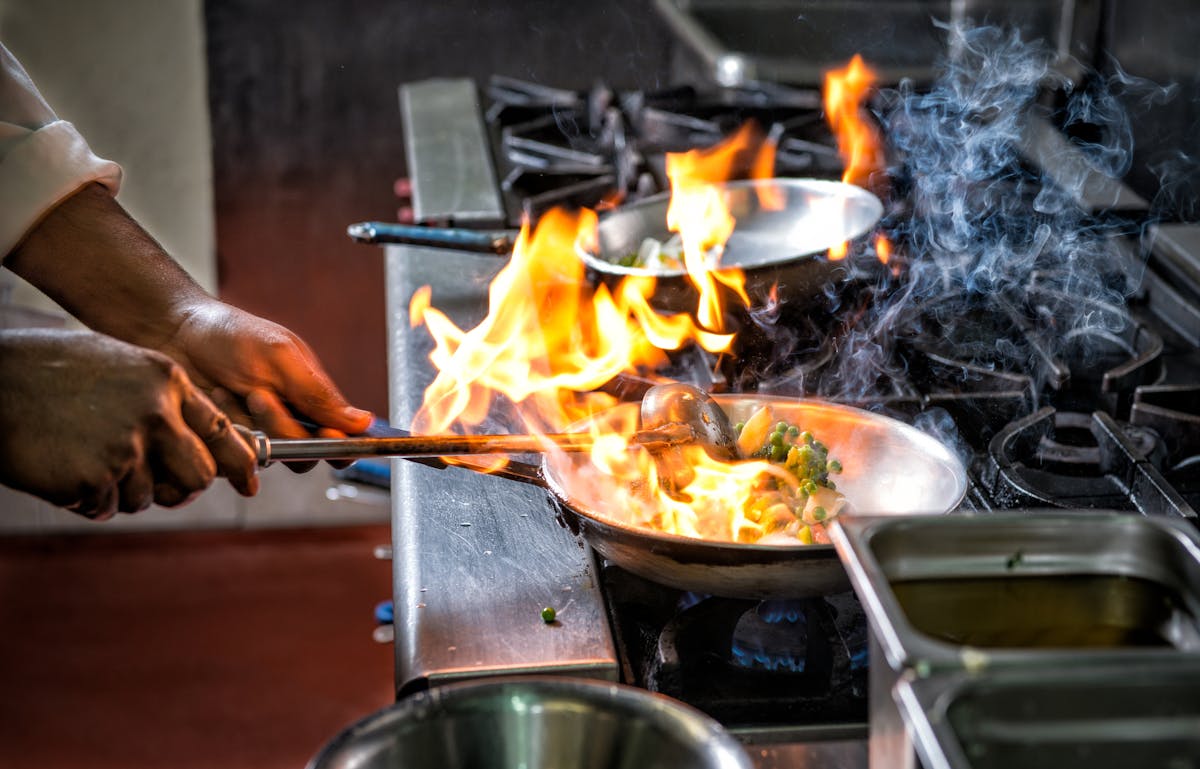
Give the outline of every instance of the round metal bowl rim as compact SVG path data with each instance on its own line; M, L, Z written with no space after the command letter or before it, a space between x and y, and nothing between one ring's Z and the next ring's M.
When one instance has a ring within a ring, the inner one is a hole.
M877 212L871 224L861 231L850 234L845 240L852 240L868 233L883 216L883 204L876 195L861 187L845 182L823 179L786 177L782 178L738 180L714 184L715 187L735 189L770 184L789 188L839 190L848 191L846 197L854 197L868 201ZM601 257L584 247L581 240L575 240L575 253L588 266L604 274L666 278L687 276L686 270L654 270L641 267L624 266ZM801 260L814 258L824 251L809 251L765 264L752 265L748 267L737 265L717 266L714 272L737 269L755 269L787 265ZM632 205L646 207L669 200L671 192L663 192L643 198ZM615 213L620 214L623 209L616 209Z
M592 524L645 537L666 544L691 548L722 550L733 548L743 551L794 555L803 552L819 553L836 550L833 544L764 544L702 539L641 527L616 520L576 503L564 490L551 464L552 455L546 453L542 463L542 476L548 488L567 509ZM813 398L797 398L741 394L716 394L712 397L719 403L740 400L756 400L801 405L810 405L850 413L874 422L886 423L891 429L898 429L924 443L930 443L941 449L947 462L952 463L954 474L958 481L958 493L946 506L943 514L956 508L965 497L967 490L966 468L957 456L933 437L895 419L857 408ZM568 431L584 431L589 424L607 412L601 412L594 417L571 426ZM864 512L863 515L882 515L877 512Z
M614 682L567 676L539 675L503 675L492 678L445 683L413 694L350 723L324 744L317 754L306 764L306 769L318 769L353 742L369 737L379 730L385 730L400 718L415 717L420 719L443 702L470 701L472 696L492 689L521 688L530 691L541 689L553 696L576 696L583 701L596 704L616 702L638 711L662 725L673 724L682 725L695 736L703 736L703 746L721 757L723 766L747 769L751 766L747 755L736 740L716 720L688 704L665 695Z

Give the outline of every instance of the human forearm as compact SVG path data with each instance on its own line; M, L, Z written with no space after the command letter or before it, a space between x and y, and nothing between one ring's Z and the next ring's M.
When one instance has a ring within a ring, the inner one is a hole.
M91 183L53 209L4 260L5 265L47 294L79 320L95 330L141 346L159 348L175 333L188 313L198 305L214 300L130 217L102 186Z

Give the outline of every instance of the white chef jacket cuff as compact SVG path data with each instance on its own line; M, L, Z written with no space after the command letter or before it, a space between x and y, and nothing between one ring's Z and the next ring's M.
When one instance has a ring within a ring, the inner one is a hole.
M90 182L100 182L115 195L119 189L122 171L119 165L96 156L70 122L58 120L30 132L28 137L11 146L0 158L0 261L4 258L42 217L62 201Z

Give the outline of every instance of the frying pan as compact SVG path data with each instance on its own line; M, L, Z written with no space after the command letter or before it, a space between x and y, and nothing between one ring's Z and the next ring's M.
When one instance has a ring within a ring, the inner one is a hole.
M737 598L804 598L850 590L850 584L832 545L751 544L695 539L647 528L634 523L629 511L614 506L613 479L600 473L586 454L563 451L544 454L541 466L513 461L491 474L544 487L554 495L567 523L604 557L624 569L655 582L688 591ZM752 395L713 395L732 423L743 422L764 405L771 405L775 418L812 432L844 466L835 479L849 506L841 515L865 514L878 515L943 514L956 508L966 493L966 472L960 460L942 443L910 426L887 417L850 407L810 400ZM567 437L587 436L594 427L622 432L625 426L637 423L641 402L624 403L568 428ZM315 452L305 458L343 456L356 439L286 441L296 447L310 442ZM371 439L428 440L392 428L374 429ZM425 456L410 460L444 468L443 461ZM465 436L471 438L514 440L514 436ZM319 450L332 444L339 453L322 455ZM432 440L444 449L446 438ZM482 469L464 461L467 469Z
M721 261L721 269L736 267L745 271L748 295L760 305L774 289L782 299L801 301L824 291L829 284L845 277L849 271L846 262L827 259L828 250L850 240L852 244L872 231L884 211L878 198L860 187L836 181L790 178L734 181L714 185L737 221ZM625 267L616 262L638 249L645 237L665 241L671 236L665 221L670 195L664 192L602 214L598 226L596 250L579 243L575 251L594 279L614 283L628 275L653 275L659 279L653 304L666 311L687 312L696 307L695 290L682 270ZM503 255L510 252L514 239L510 233L366 222L349 226L348 233L356 241L370 243L399 243ZM763 203L776 199L782 204L777 209Z
M557 500L568 523L605 559L646 579L686 591L738 598L800 598L829 594L851 589L833 545L761 545L695 539L649 529L630 522L627 510L612 510L612 479L602 476L584 455L546 455L540 468L513 462L504 472L506 477L545 485ZM760 407L770 403L776 418L812 432L844 466L837 478L838 490L845 494L850 510L841 515L865 514L880 515L941 514L956 509L966 493L966 471L960 460L941 442L899 421L854 408L809 400L746 395L714 395L733 422L744 421ZM617 406L593 418L605 427L628 424L640 404L630 403ZM574 426L572 430L588 430L591 421Z
M828 259L827 251L849 241L851 245L871 232L883 214L882 202L870 192L851 184L818 179L735 180L714 186L737 222L720 260L720 271L739 267L746 275L746 290L754 305L762 305L772 292L779 298L799 303L820 293L850 274L846 261ZM646 236L665 242L670 235L666 223L670 194L659 194L610 212L598 225L598 250L592 251L577 243L577 253L593 274L608 283L629 275L654 275L657 279L655 304L663 309L681 313L697 306L695 292L683 269L625 267L615 261L637 250Z

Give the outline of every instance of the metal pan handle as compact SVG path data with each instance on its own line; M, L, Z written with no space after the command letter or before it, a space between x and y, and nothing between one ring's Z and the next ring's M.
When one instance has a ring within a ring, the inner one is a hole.
M545 488L546 484L539 465L515 460L510 460L502 469L485 473ZM390 425L377 419L358 437L375 439L406 438L413 436L410 432ZM483 474L484 466L467 461L457 462L452 465L434 457L404 457L406 460L438 469L444 469L448 467L459 467ZM244 434L246 439L259 456L260 462L269 456L269 438L255 431L245 430ZM300 424L310 430L316 430L317 426L309 420L297 417Z
M422 246L507 256L512 250L515 238L509 233L378 222L362 222L347 226L347 234L357 242L371 244L389 243Z

